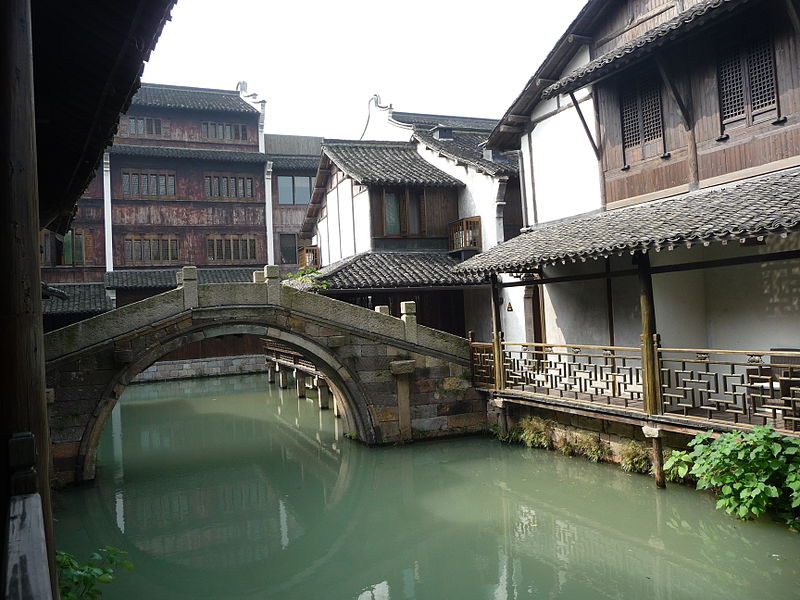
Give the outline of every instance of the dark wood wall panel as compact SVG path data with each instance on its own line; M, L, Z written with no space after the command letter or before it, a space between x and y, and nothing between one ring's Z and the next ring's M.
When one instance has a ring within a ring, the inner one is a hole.
M458 190L441 188L426 188L424 206L425 234L429 237L446 237L448 232L448 224L458 219Z
M609 17L595 33L594 38L601 43L596 47L596 56L601 55L641 35L678 14L677 3L673 0L631 0L627 2L616 2L608 3L615 6L610 12ZM634 25L641 17L652 15L647 19Z
M688 181L688 168L684 152L683 156L673 157L667 161L655 159L638 168L615 174L606 173L606 203L612 203L621 200L683 185Z
M786 16L782 3L759 5L730 20L662 53L667 69L683 97L691 108L697 143L700 181L799 156L800 146L800 43ZM666 91L662 90L664 145L671 158L664 160L650 159L638 160L632 151L628 157L629 170L622 171L625 161L622 146L618 91L620 79L610 79L594 86L598 106L606 190L608 203L690 183L686 159L688 138L678 109ZM762 32L769 32L774 42L777 84L781 115L788 118L784 124L772 124L773 117L766 122L726 129L728 140L718 141L722 132L717 76L717 61L720 52ZM623 77L628 80L656 67L655 61L651 61L625 71ZM626 8L622 7L604 27L610 31L618 25ZM628 2L628 9L637 6L643 11L660 3ZM684 2L687 8L693 2Z

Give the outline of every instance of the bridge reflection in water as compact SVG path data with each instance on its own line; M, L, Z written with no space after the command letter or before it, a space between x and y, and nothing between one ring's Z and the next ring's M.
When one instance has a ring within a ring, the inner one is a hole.
M623 474L614 468L475 438L391 448L367 448L345 438L331 411L319 411L313 402L267 384L264 376L251 376L139 385L128 388L102 440L97 484L62 494L57 515L57 546L83 555L104 543L127 549L137 568L114 583L113 598L233 598L330 599L487 598L641 599L793 597L800 574L800 549L796 536L769 522L741 524L715 512L711 498L673 485L666 493L653 488L647 478Z

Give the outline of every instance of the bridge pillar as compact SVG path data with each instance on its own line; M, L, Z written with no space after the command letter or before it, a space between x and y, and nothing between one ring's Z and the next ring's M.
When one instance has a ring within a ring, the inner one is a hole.
M294 374L295 377L296 391L299 398L306 398L306 374L296 368Z
M397 393L398 415L398 421L401 441L412 441L411 418L410 393L410 384L409 377L414 371L416 365L416 361L412 359L410 360L398 360L390 362L390 371L396 377Z
M416 315L416 303L413 301L401 302L401 320L403 321L405 328L405 337L406 341L416 344L418 343L417 318Z
M327 382L323 378L319 378L317 382L318 392L318 403L320 409L328 409L330 404L330 391Z
M183 289L184 299L184 308L189 309L199 306L197 270L196 266L185 266L177 274L177 283Z
M263 271L265 280L267 287L267 300L268 304L280 304L281 294L281 287L279 267L276 265L266 265Z
M281 389L288 389L288 371L280 365L276 363L276 368L278 375L278 384Z
M267 361L267 373L268 383L273 384L275 383L275 377L276 367L275 363Z

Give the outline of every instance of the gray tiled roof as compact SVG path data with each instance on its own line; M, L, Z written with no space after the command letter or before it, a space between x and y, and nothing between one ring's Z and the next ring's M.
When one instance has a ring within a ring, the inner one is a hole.
M117 143L109 149L110 155L145 157L172 158L228 162L238 162L260 164L266 163L267 155L255 151L251 152L239 151L182 148L159 146L149 146Z
M319 156L273 155L268 155L268 160L273 161L273 171L316 171L319 166L320 159Z
M648 250L672 249L680 245L735 240L775 233L787 233L800 229L800 169L795 168L761 177L626 208L596 214L579 216L569 220L542 224L500 245L461 263L456 269L461 272L483 273L492 272L523 272L536 266Z
M102 283L54 283L53 287L67 294L67 298L63 299L53 296L42 300L42 309L44 315L71 314L97 314L114 309L113 303L106 295L105 288Z
M257 109L243 100L237 91L187 87L181 86L142 83L140 89L132 99L131 106L181 109L241 113L258 113Z
M693 6L642 35L604 54L572 72L547 88L542 93L542 97L546 99L560 93L564 93L577 89L606 74L612 69L618 66L622 59L639 58L642 54L651 50L678 34L683 34L688 30L702 25L710 20L718 17L726 11L746 3L750 0L702 0Z
M492 119L468 117L414 113L396 111L392 111L391 115L391 119L397 122L418 127L430 128L439 125L458 129L491 131L500 122L496 119Z
M484 278L473 274L457 274L451 269L457 264L456 260L444 253L418 252L366 252L349 257L320 269L316 274L318 278L328 281L330 290L411 288L445 286L460 286L484 283Z
M487 160L483 154L483 146L488 138L488 132L482 133L453 130L453 140L444 140L435 138L432 131L416 128L413 137L427 146L435 149L444 155L456 160L465 162L490 175L518 174L518 164L516 160L509 157L502 157L502 160Z
M115 270L105 274L105 287L109 289L156 289L167 290L177 287L176 276L178 269L150 269L146 270ZM239 283L252 281L252 274L256 268L252 267L238 267L234 268L198 268L198 280L199 284L216 283Z
M364 185L412 185L438 187L459 187L463 185L460 181L443 172L426 161L417 153L414 142L403 142L324 140L323 145L323 152L341 169L355 180Z

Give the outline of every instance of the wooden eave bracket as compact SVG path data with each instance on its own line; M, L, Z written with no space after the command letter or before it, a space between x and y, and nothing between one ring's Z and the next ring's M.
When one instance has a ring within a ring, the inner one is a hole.
M800 35L800 16L798 16L798 11L794 0L785 0L785 6L790 20L797 35Z
M670 77L659 55L655 55L654 59L660 75L666 89L671 98L678 108L686 131L692 130L693 122L691 111L689 107L682 97L674 82L674 79Z
M591 132L587 122L576 98L573 92L568 92L573 105L577 112L582 125L596 157L599 162L601 159L601 151Z

